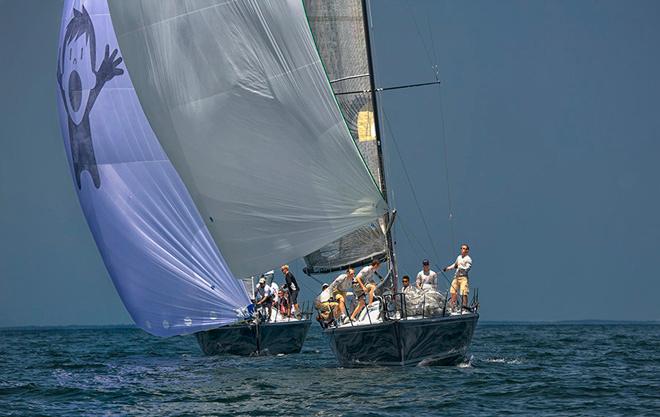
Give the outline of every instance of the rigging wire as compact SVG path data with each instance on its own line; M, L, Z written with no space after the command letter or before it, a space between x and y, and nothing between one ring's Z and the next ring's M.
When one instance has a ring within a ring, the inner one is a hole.
M427 46L416 19L414 11L414 7L411 4L410 0L408 0L408 4L411 17L417 32L419 38L422 45L428 61L432 70L437 74L437 65L433 63L436 62L431 56L429 52L429 48Z
M400 218L397 224L402 231L410 247L413 247L413 243L416 243L417 248L425 257L429 258L429 252L425 246L418 240L412 231L409 233L407 228L404 223Z
M449 226L449 236L450 238L449 247L450 252L455 242L455 237L453 217L453 208L450 182L448 156L446 137L446 130L443 107L441 86L438 83L438 95L441 131L441 137L443 148L443 152L445 171L445 178L447 185L448 222ZM437 53L435 46L433 32L428 13L426 14L428 31L431 44L430 49L425 42L414 12L414 9L409 0L408 3L411 17L432 70L436 81L439 81L439 71ZM433 52L433 58L429 50L429 49Z
M410 188L416 206L425 229L427 237L431 245L434 259L439 259L437 248L432 237L431 232L423 212L413 184L405 164L395 136L394 131L382 106L380 106L377 110L382 120L385 120L385 124L391 138L396 153L400 161L407 181ZM453 213L449 183L449 175L447 149L445 137L445 127L440 90L438 90L438 94L440 101L441 128L445 163L445 175L447 183L447 193L449 217L450 239L452 243L454 239L454 234L452 221L453 217ZM410 8L411 16L421 42L439 88L439 72L438 65L433 63L436 56L435 46L430 25L428 24L431 41L431 48L425 42L411 6ZM400 220L401 228L410 243L411 239ZM418 240L417 243L428 258L428 252ZM376 60L376 52L373 45L371 49L373 59ZM388 175L391 168L386 164L384 175ZM429 51L433 51L433 59ZM376 93L382 92L377 89Z
M373 26L373 21L370 0L363 0L363 12L367 13L365 22L367 25L365 28L365 39L367 50L367 59L371 75L372 87L376 88L376 75L372 63L377 61L377 54L375 44L370 42L370 33ZM396 290L398 279L398 274L394 244L396 240L393 228L386 235L388 245L389 265L393 272L394 281L394 287ZM390 169L385 162L384 157L385 153L383 136L383 132L379 132L379 124L376 122L377 141L380 151L380 167L382 171L382 184L384 187L386 178L391 178ZM377 106L376 102L380 92L376 89L372 94L373 104L373 109L375 117L375 121L379 121L384 114L383 105ZM394 200L388 200L388 192L393 199L393 194L390 189L384 189L385 198L388 203L394 203ZM389 220L389 214L384 217Z
M411 238L406 228L401 220L399 222L399 226L403 232L410 247L412 247L413 240ZM436 262L433 262L433 266L440 271L441 274L446 281L451 287L451 282L444 272L442 267ZM429 259L428 251L424 246L419 240L415 239L415 242L420 250L420 252L424 254Z
M383 111L383 118L385 121L386 127L389 133L397 155L401 163L406 179L411 190L412 196L426 231L430 243L432 248L435 259L438 259L438 252L431 235L430 229L427 222L420 205L415 188L410 178L408 171L401 155L401 153L396 140L395 135L388 118L386 114Z
M311 278L319 284L321 285L324 283L310 273L306 273L304 274Z
M431 50L433 54L433 61L435 64L435 69L437 74L438 72L438 63L439 61L436 48L435 49L435 45L432 27L430 23L430 16L429 18L430 13L426 13L426 20L431 46Z

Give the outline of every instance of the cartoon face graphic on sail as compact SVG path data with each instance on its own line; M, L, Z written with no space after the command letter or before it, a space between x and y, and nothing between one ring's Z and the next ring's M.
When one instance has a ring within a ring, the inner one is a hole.
M76 183L79 189L81 188L81 177L82 171L88 171L96 188L99 188L101 183L92 141L90 123L90 113L99 94L106 83L115 77L123 74L124 70L118 67L122 60L116 48L110 55L110 46L106 45L103 59L97 70L96 66L96 42L93 22L84 6L81 11L73 8L73 16L67 25L60 51L58 61L57 79L68 118L69 139Z

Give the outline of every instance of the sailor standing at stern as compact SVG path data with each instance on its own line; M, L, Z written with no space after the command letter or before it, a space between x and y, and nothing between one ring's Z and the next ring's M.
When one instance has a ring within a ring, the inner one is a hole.
M463 308L467 308L468 302L469 287L468 276L469 271L472 265L472 258L468 255L469 247L467 244L462 244L460 250L461 252L454 263L442 269L444 271L452 269L456 269L456 272L450 288L451 298L451 305L456 307L457 295L459 291L462 295L462 304Z
M302 318L299 308L297 299L300 289L298 285L297 281L295 277L291 272L288 265L281 265L281 272L283 273L285 280L285 285L282 287L287 289L289 294L289 301L290 309L292 306L294 310L288 312L290 317L295 309L296 318Z

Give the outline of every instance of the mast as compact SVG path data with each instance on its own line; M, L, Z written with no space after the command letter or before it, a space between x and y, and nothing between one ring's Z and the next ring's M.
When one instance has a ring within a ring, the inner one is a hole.
M373 113L375 129L377 141L377 149L379 169L381 173L380 178L380 184L382 195L387 204L388 199L384 166L384 159L382 149L382 138L380 129L378 105L377 101L376 88L372 59L370 34L368 13L368 0L362 0L362 11L364 23L364 28L369 76L372 87L370 91L373 105ZM393 288L396 293L398 277L392 235L390 224L390 213L385 214L385 222L387 226L386 234L386 238L388 250L388 256L392 270L393 276Z

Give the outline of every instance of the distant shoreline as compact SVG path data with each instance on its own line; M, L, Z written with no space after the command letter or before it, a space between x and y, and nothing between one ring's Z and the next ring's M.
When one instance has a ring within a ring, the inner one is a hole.
M569 320L547 321L518 321L496 320L483 320L478 323L479 326L504 325L659 325L660 321L656 320L609 320L587 319L585 320ZM42 330L46 331L53 330L87 330L120 329L139 329L135 324L109 324L107 325L36 325L14 326L0 326L0 331L33 330Z

